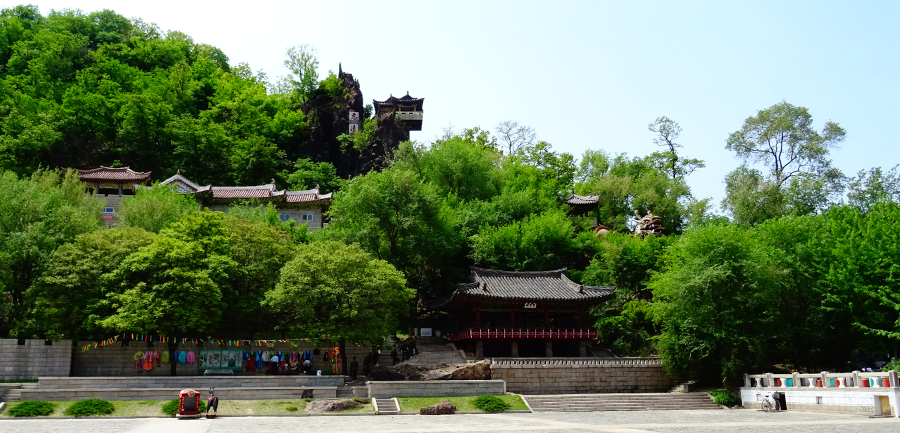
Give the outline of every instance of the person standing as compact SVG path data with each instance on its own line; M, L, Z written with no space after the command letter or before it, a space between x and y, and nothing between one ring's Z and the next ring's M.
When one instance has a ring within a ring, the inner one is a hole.
M270 375L274 375L278 374L279 362L280 360L277 354L274 354L270 359Z
M351 362L349 366L349 375L352 381L356 381L358 376L359 365L355 357L354 357Z

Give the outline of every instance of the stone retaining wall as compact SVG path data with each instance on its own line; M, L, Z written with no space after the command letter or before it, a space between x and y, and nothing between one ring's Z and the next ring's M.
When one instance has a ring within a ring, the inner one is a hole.
M121 341L113 345L81 351L81 347L93 342L79 342L73 350L72 359L73 365L72 376L82 377L101 376L119 377L132 376L170 376L170 365L164 365L147 370L135 372L133 356L138 351L156 350L161 352L168 349L167 344L157 342L151 343L132 341L125 347ZM198 357L200 350L239 350L300 351L312 351L317 348L322 352L312 360L312 370L331 370L331 364L323 361L322 357L325 350L329 350L337 345L327 342L320 342L320 346L315 346L313 342L301 342L295 348L286 343L277 343L269 347L247 346L240 347L196 344L190 343L178 346L178 351L193 351ZM177 376L194 376L203 374L199 369L199 364L196 360L193 364L176 363ZM347 345L348 364L355 356L361 366L365 355L371 351L371 347ZM383 354L378 360L389 363L389 355ZM265 372L234 372L238 374L257 375Z
M501 380L485 380L447 381L437 380L433 381L393 381L377 382L371 381L367 382L368 398L414 397L435 397L458 396L474 396L487 394L492 395L502 395L506 393L506 383Z
M67 340L55 341L50 345L46 345L45 340L28 339L24 340L25 345L19 345L19 339L0 339L0 380L21 380L36 379L42 376L69 376L71 361L72 342Z
M491 367L492 378L506 381L507 390L516 393L536 395L545 394L612 393L646 393L665 392L672 388L673 382L664 369L661 362L654 358L494 358Z

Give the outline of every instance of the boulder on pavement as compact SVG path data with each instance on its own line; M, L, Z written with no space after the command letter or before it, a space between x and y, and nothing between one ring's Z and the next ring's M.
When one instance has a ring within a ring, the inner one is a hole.
M434 405L420 408L420 415L432 415L451 414L455 414L457 407L453 403L446 399L441 399L440 402Z

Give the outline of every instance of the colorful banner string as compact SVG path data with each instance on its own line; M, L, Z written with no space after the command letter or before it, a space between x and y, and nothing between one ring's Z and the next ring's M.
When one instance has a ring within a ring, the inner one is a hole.
M207 338L203 339L189 338L184 337L180 338L164 336L159 336L129 333L125 333L97 342L88 344L82 347L82 353L92 349L112 345L120 341L126 341L125 338L129 336L132 337L127 341L137 341L169 343L180 339L180 344L192 343L198 346L201 342L213 345L226 346L247 346L268 347L273 346L277 343L288 343L313 342L318 346L318 339L303 338L287 339L249 340L245 339L241 340L217 339Z

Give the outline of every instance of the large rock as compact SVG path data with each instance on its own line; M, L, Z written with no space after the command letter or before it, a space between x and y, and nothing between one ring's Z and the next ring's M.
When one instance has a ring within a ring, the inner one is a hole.
M372 380L379 381L413 381L422 380L422 376L416 367L410 365L404 364L394 367L385 366L377 363L373 368L371 375Z
M475 363L463 365L459 368L455 370L446 377L446 380L491 380L491 360L484 360Z
M307 404L306 409L307 412L337 412L359 407L362 404L354 400L346 399L344 400L315 400Z
M441 399L439 403L431 406L420 408L420 415L434 415L451 414L455 414L457 407L453 403L446 399Z

